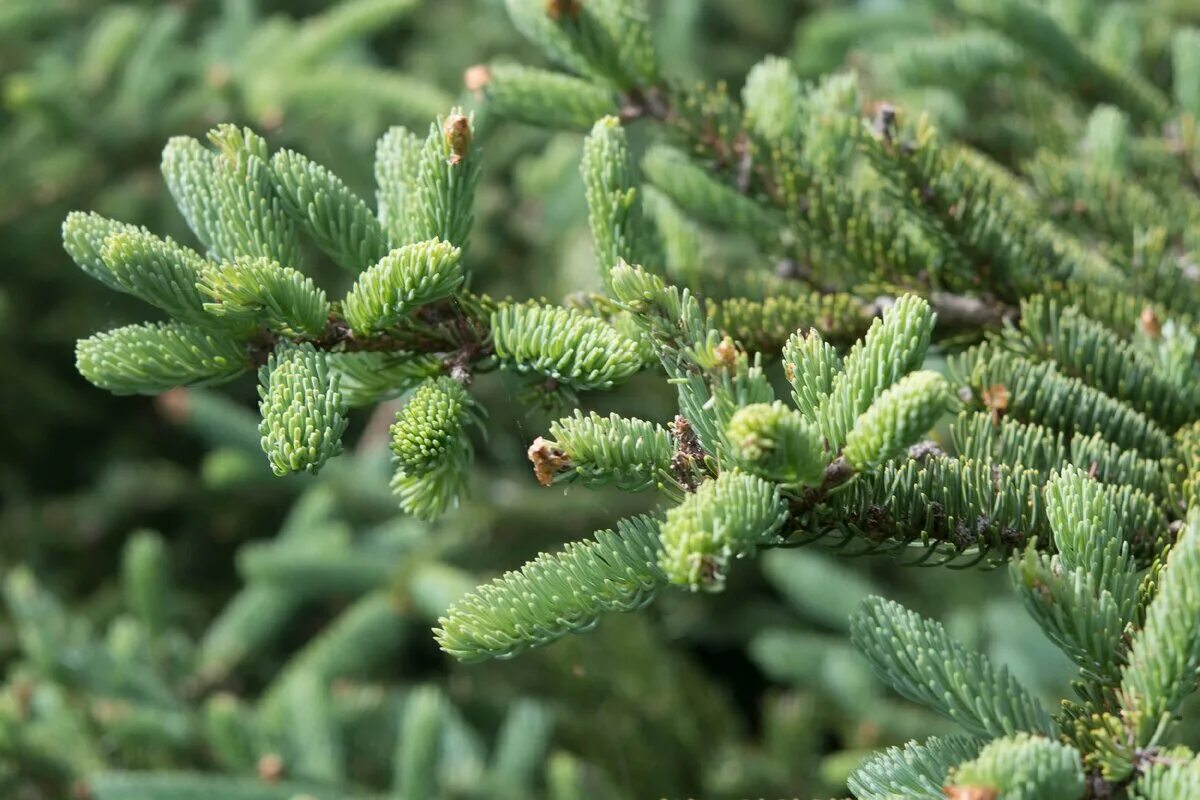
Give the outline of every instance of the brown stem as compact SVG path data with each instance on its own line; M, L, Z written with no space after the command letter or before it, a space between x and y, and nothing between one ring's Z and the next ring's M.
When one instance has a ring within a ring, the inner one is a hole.
M823 501L830 491L850 480L857 472L843 456L837 456L825 469L822 482L818 486L807 489L798 500L797 504L800 510L810 510Z
M414 322L368 338L356 336L344 319L336 314L330 314L325 331L318 337L310 339L291 339L297 342L306 341L318 350L329 352L368 352L430 354L443 355L443 362L450 376L463 383L469 383L477 363L485 360L494 354L490 331L484 322L465 313L455 302L445 302L418 309ZM248 356L251 364L256 368L266 363L269 355L283 336L262 329L248 342Z
M942 291L934 291L925 296L932 309L937 315L937 324L939 328L958 331L1000 327L1005 321L1015 318L1018 310L993 298L978 296L963 295ZM897 298L890 296L880 296L874 301L873 308L874 315L878 315L895 303Z

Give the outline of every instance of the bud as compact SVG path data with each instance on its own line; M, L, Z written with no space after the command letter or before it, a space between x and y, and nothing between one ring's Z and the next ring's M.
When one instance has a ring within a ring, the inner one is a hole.
M564 450L553 442L539 436L534 441L528 449L527 455L534 468L535 475L540 485L547 487L553 485L555 476L571 468L571 460Z
M997 426L1007 411L1011 395L1009 390L1004 384L994 384L983 389L981 395L981 399L985 407L991 411L994 422Z
M932 371L919 371L908 375L882 393L868 409L857 420L846 438L843 454L848 462L858 470L880 465L897 456L928 433L950 404L950 389L944 377Z
M257 765L257 772L261 780L268 783L276 783L283 777L285 766L281 756L274 753L266 753L259 758Z
M1140 324L1143 333L1152 339L1156 339L1160 337L1162 333L1162 323L1158 316L1152 307L1148 306L1143 309L1140 318Z
M577 19L582 12L582 6L579 0L547 0L546 7L546 12L549 17L556 22L560 22L566 19Z
M464 85L467 90L479 97L492 79L492 73L488 66L480 64L469 67L464 73Z
M713 350L713 356L720 367L733 368L736 364L739 353L737 348L730 337L726 336L722 340Z
M447 160L447 164L454 165L462 163L469 151L472 138L471 124L467 116L460 114L452 114L446 118L443 127L443 132L452 153Z
M770 404L764 403L753 404L738 410L730 420L726 434L735 456L743 468L760 476L787 484L817 485L823 479L825 463L822 441L818 431L796 411L789 409L778 401Z

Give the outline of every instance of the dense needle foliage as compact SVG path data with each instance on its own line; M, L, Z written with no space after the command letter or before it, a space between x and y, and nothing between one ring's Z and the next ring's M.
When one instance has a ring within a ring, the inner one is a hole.
M71 20L19 3L0 33L33 24L90 42L78 75L140 77L146 137L159 137L168 219L71 210L60 229L64 250L92 283L85 306L120 297L141 313L79 333L75 366L89 384L118 396L156 396L159 413L209 447L197 473L180 473L174 515L229 515L268 496L291 508L274 538L210 546L205 529L121 536L118 578L58 567L40 544L5 569L14 643L0 711L0 776L17 796L149 800L201 797L598 797L852 794L855 798L1161 799L1200 796L1199 729L1189 704L1200 669L1200 563L1197 227L1200 213L1200 16L1180 3L980 0L790 9L788 4L515 0L480 4L514 39L442 30L451 50L408 38L416 77L383 67L364 39L399 20L427 26L415 0L351 0L300 21L258 17L250 3L227 2L196 45L183 22L137 6L110 10L69 35ZM149 76L182 55L121 59L148 20L236 91L175 106ZM463 87L437 88L420 67L465 54ZM4 133L45 161L46 133L19 113ZM237 581L176 580L199 563L234 563ZM97 93L95 132L122 100ZM100 474L95 503L114 502L113 469ZM354 144L366 128L377 137L372 164ZM63 83L45 98L84 113ZM770 35L795 25L791 50Z

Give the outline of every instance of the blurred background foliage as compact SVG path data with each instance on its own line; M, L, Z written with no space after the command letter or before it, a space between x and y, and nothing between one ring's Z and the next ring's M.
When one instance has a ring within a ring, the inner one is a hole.
M59 243L66 212L83 208L189 239L157 172L161 148L172 135L200 136L218 121L242 123L320 160L369 197L374 140L392 123L419 128L453 103L480 104L463 86L463 72L476 63L531 58L498 0L204 1L5 0L0 6L0 415L0 561L8 616L0 627L0 794L24 800L120 791L120 773L93 787L85 778L100 771L165 770L242 775L250 786L301 785L317 797L330 784L406 797L844 796L846 774L866 750L941 731L944 723L884 690L844 637L850 611L866 593L883 593L938 619L1051 697L1062 695L1070 670L992 574L897 569L890 560L838 561L814 550L778 551L738 574L721 600L672 594L647 615L609 620L598 631L505 663L460 667L438 653L427 629L452 598L479 580L639 509L636 496L539 489L524 453L550 417L524 406L501 375L480 378L492 414L470 502L434 527L399 518L388 490L384 442L389 409L353 423L357 454L315 478L273 479L259 450L249 382L235 388L241 404L194 389L151 399L109 396L86 385L72 367L75 338L145 316L74 268ZM1048 137L1078 138L1086 115L998 46L992 70L930 75L896 51L897 41L940 34L945 2L833 3L792 0L653 0L655 32L669 73L738 88L746 71L767 53L789 55L808 79L849 64L861 70L871 94L931 108L941 124L1003 160L1025 157ZM582 137L490 119L479 109L485 155L473 246L487 292L561 298L595 282L578 161ZM1170 19L1189 18L1185 8L1144 26L1133 48L1115 23L1079 22L1153 74L1165 55ZM582 403L662 421L674 402L651 378ZM737 270L742 252L724 245L704 271Z

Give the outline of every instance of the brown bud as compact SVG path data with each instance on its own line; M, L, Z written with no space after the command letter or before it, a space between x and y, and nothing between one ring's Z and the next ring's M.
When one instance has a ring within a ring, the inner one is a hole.
M1140 318L1140 322L1143 333L1152 338L1160 338L1162 331L1162 325L1160 320L1152 307L1148 306L1143 309Z
M983 389L981 398L984 405L993 413L993 420L997 424L1006 412L1011 398L1011 394L1007 387L1002 384L994 384Z
M263 110L259 117L259 123L261 127L266 130L275 130L282 126L285 118L283 109L273 106Z
M280 755L273 753L266 753L261 756L257 763L257 771L260 779L266 782L271 783L277 782L283 777L284 771L284 762Z
M548 487L553 484L555 476L571 467L571 461L568 455L557 444L542 437L537 437L528 449L527 454L534 467L534 473L540 485Z
M547 0L546 5L546 12L549 17L556 22L562 21L564 18L577 19L582 11L581 3L577 0Z
M461 163L469 151L472 138L471 128L469 119L461 114L453 114L446 118L443 128L443 132L451 150L451 155L447 160L447 164L456 165Z
M737 348L730 337L726 336L713 350L713 354L719 365L729 368L735 365L739 354Z
M995 412L1002 414L1007 411L1011 395L1007 387L1000 384L996 384L983 390L983 400L986 407Z
M157 409L161 415L173 423L182 424L186 422L190 415L190 398L187 389L179 388L173 388L156 397L154 402Z
M477 96L481 96L483 90L491 81L492 76L489 68L485 65L477 64L466 69L463 78L465 88Z

